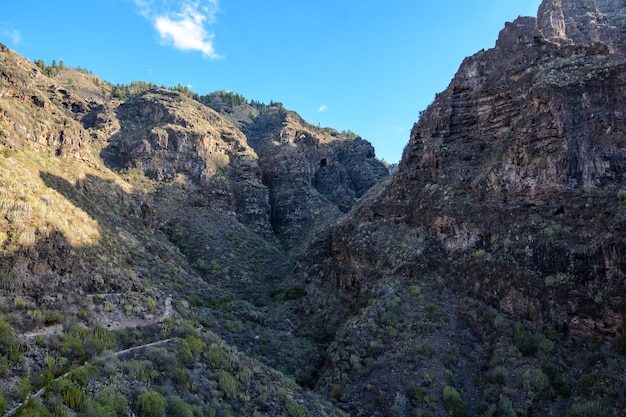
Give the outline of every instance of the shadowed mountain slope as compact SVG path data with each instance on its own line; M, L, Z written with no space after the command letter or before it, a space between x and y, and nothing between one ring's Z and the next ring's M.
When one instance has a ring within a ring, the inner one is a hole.
M620 416L625 406L626 326L626 172L624 96L626 89L626 7L621 0L544 0L536 18L521 17L505 25L494 47L466 58L446 90L440 93L414 126L397 173L391 176L368 142L351 133L312 126L278 103L260 104L231 93L219 92L206 96L139 83L120 89L84 71L35 65L3 47L0 51L0 336L0 384L4 397L24 415L146 415L150 403L167 415L412 416ZM28 394L42 388L40 398L26 401Z

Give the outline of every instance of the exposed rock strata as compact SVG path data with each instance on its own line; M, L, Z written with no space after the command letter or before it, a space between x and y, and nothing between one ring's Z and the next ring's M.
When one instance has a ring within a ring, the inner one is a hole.
M556 335L566 344L608 343L623 335L626 309L626 235L624 230L626 182L626 120L624 116L626 73L623 1L543 1L538 18L522 17L505 25L494 48L465 59L447 89L440 93L415 126L395 177L369 192L338 227L311 245L311 256L329 256L323 264L304 257L293 279L307 270L314 277L309 296L298 308L328 324L334 323L329 307L348 320L333 330L315 329L314 334L335 338L320 388L332 390L338 380L350 387L341 399L351 404L371 403L377 397L384 404L394 404L406 385L421 376L409 358L413 351L392 337L385 339L372 328L371 322L396 323L390 311L394 298L399 305L412 305L409 290L419 293L424 285L452 287L458 295L446 298L448 323L437 328L444 333L455 326L455 320L463 321L476 337L498 345L496 331L474 327L480 314L466 306L477 300L509 318ZM403 369L401 373L370 397L358 389L377 385L375 374L386 375L378 368L355 372L343 363L372 354L382 338L389 361L378 359L391 372ZM411 333L420 319L410 320L408 310L397 307L399 327ZM468 361L465 372L477 374L485 369ZM466 334L455 338L477 347L476 340ZM477 389L471 381L460 382L466 386L468 398ZM517 398L518 410L534 411ZM420 369L435 372L436 360ZM468 348L468 359L482 355ZM418 341L426 337L418 331L412 333ZM361 337L375 342L359 344ZM428 343L440 343L434 335Z

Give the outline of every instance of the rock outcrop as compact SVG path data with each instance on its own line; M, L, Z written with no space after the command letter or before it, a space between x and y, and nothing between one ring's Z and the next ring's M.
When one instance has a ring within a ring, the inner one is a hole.
M446 90L438 95L413 129L396 176L377 201L355 213L365 220L392 219L408 226L425 228L432 243L455 260L431 260L449 276L450 283L490 300L514 314L529 315L528 309L543 306L538 320L563 320L585 335L600 334L611 337L622 324L619 318L625 307L622 283L626 272L623 221L625 214L620 197L626 188L626 120L623 113L626 82L626 61L618 47L625 38L608 2L577 2L545 1L540 10L540 19L520 18L504 27L494 48L467 58ZM589 13L604 16L604 25L592 35L574 28L589 28L590 23L582 18ZM526 295L526 312L511 306L506 300L512 290ZM475 251L484 250L504 263L475 262ZM555 288L545 284L547 277L563 273L569 280ZM583 313L600 291L603 296L602 310ZM514 254L498 256L503 239ZM512 281L508 261L523 278Z
M269 187L272 210L272 223L277 234L290 246L306 243L317 226L336 219L349 210L366 191L383 178L389 175L388 167L375 157L374 150L370 143L360 138L349 139L331 129L321 129L308 124L293 112L277 112L260 115L253 124L244 128L258 154L263 173L263 182Z
M266 236L271 235L269 197L268 190L261 182L261 173L256 154L248 145L245 137L240 130L209 108L186 97L180 93L161 89L146 92L130 99L116 109L121 126L120 132L109 138L110 146L102 152L104 157L110 164L118 167L135 168L158 181L170 181L178 175L187 176L199 185L206 199L205 204L215 208L233 212L241 222Z
M336 329L315 329L313 334L334 339L320 388L332 392L337 383L344 388L337 396L350 404L396 404L401 413L420 402L404 398L406 384L448 366L434 355L420 365L407 358L425 356L421 350L408 348L406 343L445 347L468 360L457 380L467 398L490 394L489 384L478 388L470 377L490 369L483 355L504 343L517 344L526 356L543 348L524 345L525 324L552 335L564 345L598 343L605 348L624 338L626 303L626 239L624 196L626 192L626 120L623 113L626 78L624 6L622 2L547 0L541 5L538 19L522 16L502 29L495 47L465 59L447 89L439 94L413 128L397 174L371 190L333 232L321 237L311 248L312 257L327 256L323 263L304 257L295 275L315 276L308 298L298 308ZM446 324L439 323L437 336L423 333L422 318L410 318L413 295L442 286L455 293L429 292L432 310L446 311ZM479 317L492 308L517 331L496 330ZM546 408L520 396L512 400L523 413L546 412ZM442 344L441 334L455 333L455 345ZM375 377L400 370L393 378L378 385ZM422 387L445 386L445 382L422 381ZM385 345L385 360L373 346ZM378 367L368 367L366 358L373 358ZM359 390L370 386L371 397ZM563 356L581 354L573 348ZM370 346L356 341L369 338ZM400 331L384 336L390 328Z

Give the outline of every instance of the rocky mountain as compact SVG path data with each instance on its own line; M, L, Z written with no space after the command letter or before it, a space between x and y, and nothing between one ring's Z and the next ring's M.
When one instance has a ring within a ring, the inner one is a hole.
M22 414L68 413L70 409L94 415L112 412L99 399L102 377L122 378L112 395L122 403L115 413L140 412L139 396L156 392L167 399L167 408L175 405L207 415L263 411L264 415L312 411L334 415L338 412L313 393L306 393L268 365L300 380L315 376L324 348L293 334L287 317L281 317L282 303L303 290L285 291L276 287L309 235L339 219L369 187L389 173L366 140L349 138L331 129L315 128L281 106L266 106L245 126L257 136L247 136L238 125L183 92L138 83L120 100L119 88L84 71L32 63L2 46L0 64L0 121L2 204L0 274L3 346L0 359L3 397L13 406L25 401L30 386L36 392L72 369L81 372L87 360L104 360L103 350L117 351L112 358L122 368L131 360L149 364L139 382L102 370L97 377L78 382L70 379L63 388L46 392L42 400L27 402ZM154 348L136 348L157 342L159 356L181 375L155 378ZM190 354L189 337L197 343L192 356L182 363L176 356L183 349ZM255 362L238 353L236 347L254 353ZM251 143L258 149L268 148L271 153L261 158ZM129 358L118 353L129 349L138 354ZM77 406L69 396L78 395L84 403ZM310 365L297 363L298 356L305 355ZM190 371L209 366L196 377ZM216 350L222 359L207 357Z
M336 416L620 416L626 404L626 297L626 173L624 97L626 86L626 2L605 0L543 0L537 18L521 17L505 25L494 47L466 58L446 90L440 93L415 124L397 173L391 176L369 142L349 133L313 126L279 103L260 104L225 91L200 97L182 88L165 89L143 83L116 87L83 70L36 65L4 47L0 47L0 410L7 415Z
M355 409L382 410L381 415L487 415L619 415L624 406L623 370L625 294L624 122L624 3L611 1L543 1L538 18L522 17L504 27L494 48L467 58L446 90L438 95L413 129L397 174L373 188L334 229L313 244L310 258L301 259L293 280L304 274L314 279L308 297L297 308L314 336L332 340L318 389ZM315 323L335 323L331 329Z

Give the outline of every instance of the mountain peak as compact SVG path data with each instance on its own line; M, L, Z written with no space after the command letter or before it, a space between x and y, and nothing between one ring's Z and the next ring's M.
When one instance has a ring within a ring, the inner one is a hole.
M626 39L623 33L626 28L626 19L621 11L624 6L623 2L610 0L544 0L538 9L537 26L542 36L548 41L560 44L583 44L588 45L599 43L607 45L611 52L625 51L626 45Z

